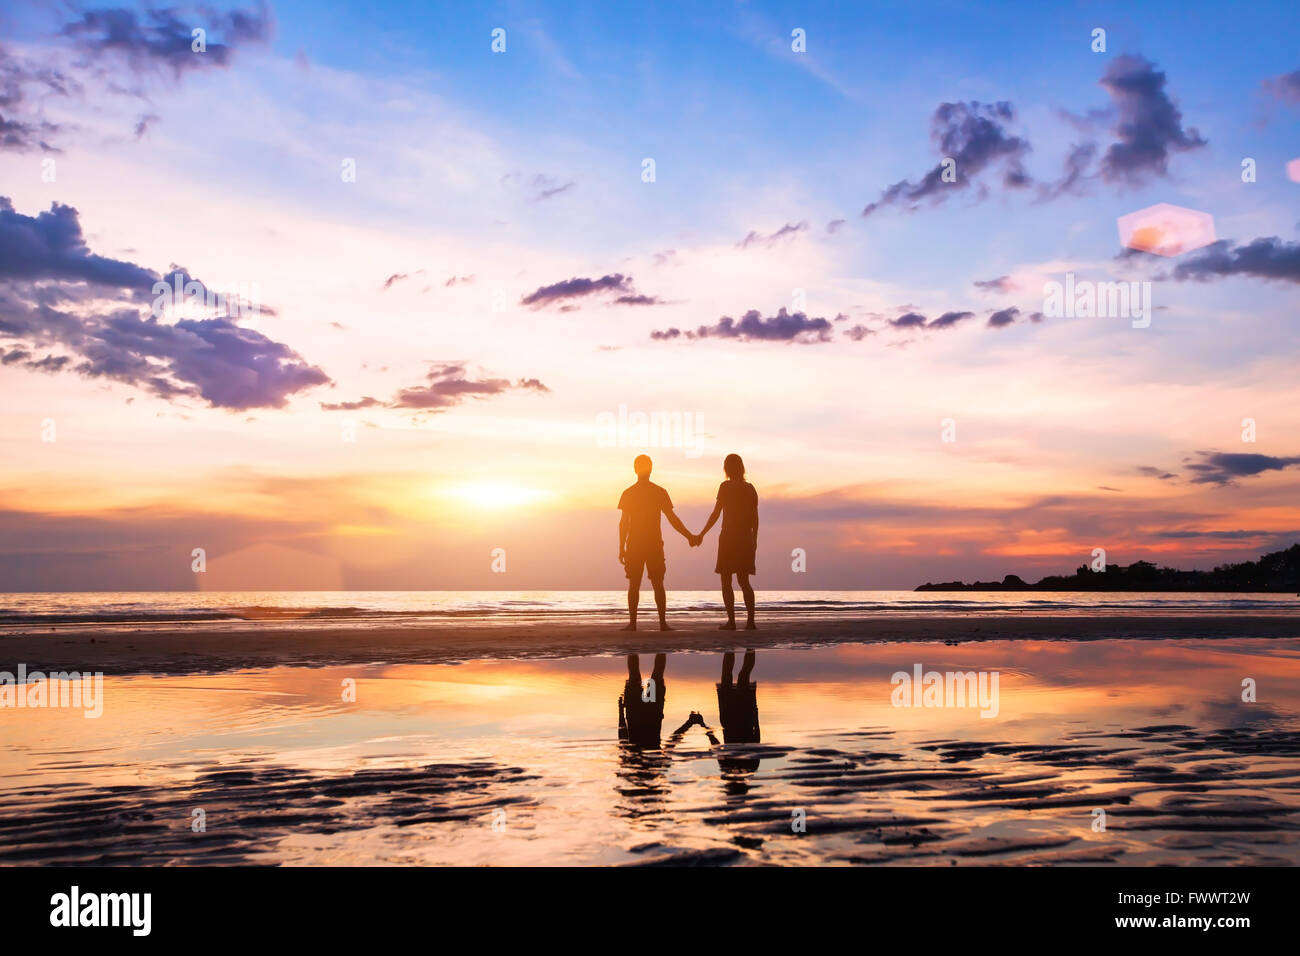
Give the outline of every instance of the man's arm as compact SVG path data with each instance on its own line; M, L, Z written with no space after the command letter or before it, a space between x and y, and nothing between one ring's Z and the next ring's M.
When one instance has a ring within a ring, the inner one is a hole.
M619 536L618 559L620 563L624 563L626 555L625 544L630 523L628 513L625 511L621 513L619 525Z
M676 515L672 508L665 509L665 515L670 525L689 541L691 540L693 536Z

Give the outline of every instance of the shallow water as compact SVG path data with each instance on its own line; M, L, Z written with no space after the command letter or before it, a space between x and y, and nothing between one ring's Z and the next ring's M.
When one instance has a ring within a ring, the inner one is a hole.
M288 863L292 864L883 863L1295 864L1300 861L1300 641L1201 640L872 644L758 651L753 674L761 742L725 744L717 704L721 654L669 654L661 686L664 719L658 747L619 742L617 701L628 675L623 657L471 662L458 665L283 668L207 676L105 678L104 716L89 720L73 709L0 709L0 863ZM891 675L927 671L998 672L996 717L970 706L893 707ZM694 726L674 742L670 732L697 709L719 742ZM1256 682L1257 702L1241 700L1246 677ZM356 702L342 700L346 680L355 681ZM651 676L652 656L641 655L642 676Z
M540 619L570 623L605 622L626 612L626 591L483 591L53 592L0 594L0 632L127 625L158 628L182 622L192 629L221 630L245 627L253 620L262 628L304 630L342 626L358 629L423 628L453 620L459 624L501 627ZM1001 615L1089 615L1114 611L1140 615L1275 613L1300 614L1300 595L1285 593L1150 592L978 592L760 590L760 602L764 618L837 619L896 614L950 614L960 612ZM672 590L669 597L673 614L717 616L722 608L719 591ZM652 594L643 591L643 606L652 606Z

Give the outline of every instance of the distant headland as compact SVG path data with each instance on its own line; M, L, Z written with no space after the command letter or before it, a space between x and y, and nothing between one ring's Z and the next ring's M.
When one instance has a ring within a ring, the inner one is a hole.
M991 590L996 591L1026 591L1281 592L1300 593L1300 543L1285 550L1266 554L1256 561L1222 565L1210 571L1187 571L1157 566L1150 562L1138 561L1127 566L1107 565L1105 571L1094 571L1087 565L1080 566L1072 576L1054 575L1030 584L1014 574L1007 574L1001 582L965 582L928 583L918 586L915 591Z

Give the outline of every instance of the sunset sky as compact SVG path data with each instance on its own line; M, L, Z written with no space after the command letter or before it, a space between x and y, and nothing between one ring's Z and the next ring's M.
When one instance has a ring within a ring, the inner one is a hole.
M1291 3L1000 4L690 4L673 13L652 5L333 3L158 10L19 2L0 14L0 582L4 590L364 588L618 589L616 502L643 450L692 531L706 521L727 452L741 453L760 497L759 588L909 588L926 581L1070 572L1101 546L1112 564L1144 559L1190 568L1249 558L1300 541L1300 377L1297 373L1300 189L1286 165L1300 156L1300 22ZM1045 282L1149 280L1154 313L1146 329L1123 317L1045 316ZM1172 257L1124 250L1117 219L1162 202L1212 215L1216 242ZM154 282L177 273L254 298L258 315L151 315ZM658 413L691 423L684 442L656 448L601 427L621 414ZM669 588L710 587L715 538L692 551L666 526ZM806 549L807 573L791 572L791 549ZM191 572L192 549L206 549L208 572ZM506 573L491 571L493 548L506 549ZM206 30L206 51L192 50L192 29Z

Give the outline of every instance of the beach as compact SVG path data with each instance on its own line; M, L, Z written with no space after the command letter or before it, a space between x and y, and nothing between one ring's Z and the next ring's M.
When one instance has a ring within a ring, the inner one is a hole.
M1300 858L1300 640L1281 636L1295 622L1102 622L1132 638L1103 637L1097 622L1028 620L851 622L723 635L702 629L623 636L604 627L450 627L358 635L356 630L143 633L7 637L5 655L106 671L95 715L69 707L0 708L0 865L935 865L1296 865ZM638 652L643 679L664 654L653 694L664 707L655 740L631 742L620 735L618 699L628 692L625 651ZM753 717L739 728L721 707L718 681L728 662L720 650L753 642ZM979 701L897 693L900 674L979 674ZM1215 628L1278 634L1273 638L1209 636ZM37 656L53 640L58 655Z
M608 623L441 623L415 627L296 627L274 621L216 628L195 624L65 626L0 635L0 663L25 662L29 670L99 670L113 674L201 674L257 667L359 665L363 663L443 663L473 659L571 657L586 654L619 654L867 643L874 641L935 641L1052 640L1075 641L1300 637L1300 615L1146 614L1070 615L891 614L873 618L764 622L758 631L719 631L713 619L674 623L674 631L660 632L652 619L635 632L621 631L626 618L611 617Z
M31 669L171 674L210 673L250 668L388 663L442 663L480 659L551 658L592 655L835 645L869 642L969 642L1011 640L1065 641L1257 638L1300 638L1300 613L1240 614L1198 612L1177 614L1127 613L885 613L854 618L808 618L793 614L761 621L759 631L718 631L716 616L683 615L670 618L674 631L659 632L652 615L633 633L620 631L627 618L610 612L607 622L534 619L497 623L490 617L422 623L348 625L319 621L305 628L300 621L273 620L232 623L87 624L33 625L0 635L0 666L23 662Z

